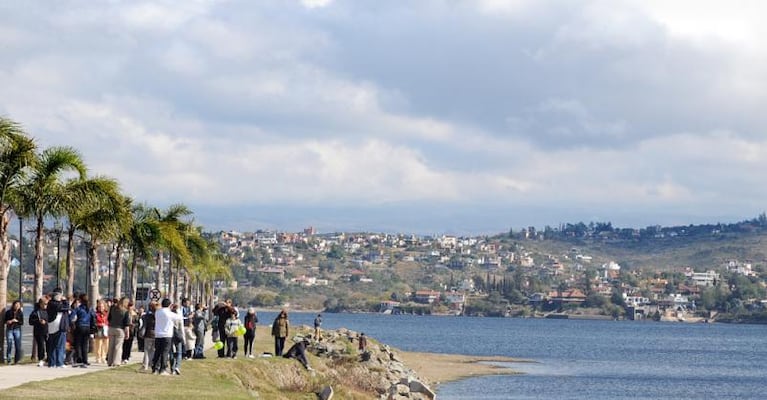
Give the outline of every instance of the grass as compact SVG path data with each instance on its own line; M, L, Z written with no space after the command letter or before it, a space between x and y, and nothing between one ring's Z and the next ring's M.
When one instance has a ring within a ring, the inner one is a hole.
M279 357L249 359L242 356L242 341L237 359L218 359L214 350L206 351L207 359L184 361L181 366L182 376L159 376L143 372L137 363L103 371L53 380L29 383L0 392L0 399L110 399L128 396L135 398L189 399L194 398L298 400L317 398L316 393L326 385L333 385L337 398L350 399L369 399L373 397L371 393L362 391L352 382L357 379L345 369L335 369L330 360L320 359L308 353L310 363L316 372L306 371L296 360ZM265 351L273 351L273 341L266 328L258 329L254 354L260 354ZM364 375L364 371L356 371Z

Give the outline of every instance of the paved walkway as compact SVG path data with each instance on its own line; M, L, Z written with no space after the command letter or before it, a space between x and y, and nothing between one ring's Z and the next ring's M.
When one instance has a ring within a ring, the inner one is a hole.
M29 382L50 380L86 374L111 369L104 364L97 364L93 363L87 368L58 368L38 367L36 363L25 363L27 364L9 365L3 365L0 369L0 374L3 378L0 382L0 390L8 388L22 385ZM133 350L131 353L131 359L128 364L139 364L143 359L144 353ZM210 330L206 333L205 348L206 350L212 347L213 343L210 334ZM95 354L89 354L90 361L95 360ZM25 360L29 359L29 353L26 353ZM134 350L136 345L134 340Z

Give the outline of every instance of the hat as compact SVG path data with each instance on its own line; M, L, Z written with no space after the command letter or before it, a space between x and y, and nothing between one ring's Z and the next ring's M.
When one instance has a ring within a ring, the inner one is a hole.
M53 291L54 294L60 294L62 293L62 289L60 287L56 287Z

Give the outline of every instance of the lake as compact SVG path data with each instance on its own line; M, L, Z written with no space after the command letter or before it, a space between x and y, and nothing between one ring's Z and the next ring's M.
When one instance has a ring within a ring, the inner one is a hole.
M474 355L497 355L534 360L536 363L514 363L507 366L526 374L511 376L493 376L474 378L443 384L437 388L440 399L630 399L764 399L767 388L767 325L696 324L647 322L484 318L362 314L323 314L323 327L328 329L345 328L363 332L383 342L403 350ZM316 313L291 313L291 323L310 325ZM261 323L269 324L276 314L264 312L259 314Z

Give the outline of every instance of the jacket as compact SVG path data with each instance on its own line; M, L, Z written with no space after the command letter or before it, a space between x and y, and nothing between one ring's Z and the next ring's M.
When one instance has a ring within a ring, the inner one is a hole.
M88 308L86 304L81 304L75 311L75 315L76 319L75 323L77 327L88 327L90 330L92 326L95 330L95 315L93 311Z
M279 337L287 337L289 333L289 322L287 318L279 318L279 317L275 319L272 328L272 336Z

